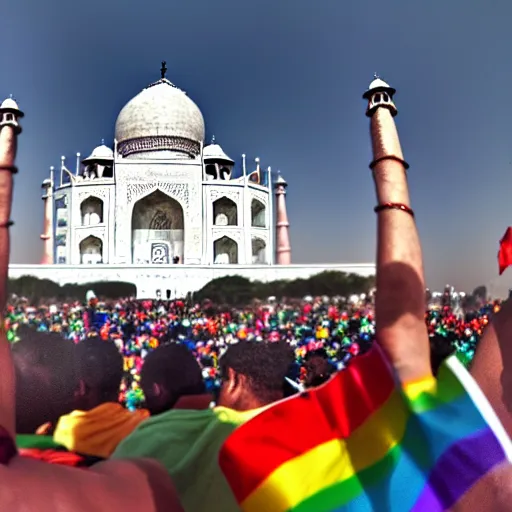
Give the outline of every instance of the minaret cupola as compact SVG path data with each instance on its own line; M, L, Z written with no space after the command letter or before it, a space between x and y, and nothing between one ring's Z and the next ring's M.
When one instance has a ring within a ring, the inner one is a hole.
M397 115L398 111L393 101L393 97L396 91L395 89L391 87L376 74L367 91L363 95L364 99L368 100L368 105L366 113L367 117L371 117L378 107L383 107L389 109L393 117Z
M17 120L24 116L23 112L19 109L18 105L11 95L10 97L4 100L0 106L0 127L7 126L12 126L17 134L21 133L22 129Z

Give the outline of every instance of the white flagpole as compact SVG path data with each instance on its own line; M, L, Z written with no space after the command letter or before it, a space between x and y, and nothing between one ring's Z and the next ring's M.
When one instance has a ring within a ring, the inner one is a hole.
M250 204L248 204L248 181L246 165L246 155L242 153L242 164L244 188L243 189L243 223L244 243L245 247L244 254L244 259L243 263L248 264L252 263L252 257L248 258L248 254L252 255L252 247L247 247L248 241L250 242L250 228L251 222L250 213Z
M268 202L268 224L269 240L268 261L269 266L274 264L274 231L273 198L273 193L272 180L271 167L269 166L267 170L267 177L268 195L269 193Z

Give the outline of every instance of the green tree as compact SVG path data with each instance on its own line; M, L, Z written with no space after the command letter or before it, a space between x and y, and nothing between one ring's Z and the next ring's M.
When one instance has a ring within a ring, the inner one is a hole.
M199 301L208 299L218 304L227 304L235 306L240 306L248 304L254 299L265 299L271 296L281 299L285 297L299 299L307 295L320 296L345 296L356 294L368 293L375 284L374 276L366 277L334 271L325 271L306 279L284 280L279 280L268 282L252 281L239 276L230 276L212 280L200 290L194 294L194 300Z
M136 295L136 286L132 283L113 281L92 282L83 284L70 283L62 286L48 279L42 279L32 276L21 276L20 278L8 280L8 292L10 295L14 294L19 297L26 297L33 305L42 302L40 301L54 300L62 301L73 300L85 301L85 296L88 290L93 290L98 297L108 299L117 299L121 297L133 296Z

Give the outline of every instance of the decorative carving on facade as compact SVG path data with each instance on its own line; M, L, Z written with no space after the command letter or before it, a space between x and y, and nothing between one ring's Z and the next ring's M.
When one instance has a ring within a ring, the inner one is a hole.
M75 229L75 241L78 246L84 239L90 236L98 237L105 245L105 227L87 227L89 228Z
M226 197L231 200L238 204L240 197L240 191L236 189L234 190L230 187L224 187L220 188L213 188L209 191L211 200L213 202L223 197Z
M228 229L224 228L220 230L214 228L212 234L212 239L214 242L219 239L225 236L233 240L239 244L242 240L242 231L239 229Z
M116 182L116 196L114 224L115 256L117 263L126 263L128 246L127 241L130 234L130 226L126 221L128 206L126 198L127 196L127 185L125 181Z
M202 197L201 193L202 189L198 183L190 183L188 186L188 199L189 197L188 206L188 220L189 226L195 226L200 227L202 224Z
M255 199L259 201L265 205L265 207L268 207L269 201L269 194L261 191L250 189L250 200Z
M97 197L104 200L108 197L108 190L103 187L99 188L100 187L91 187L86 190L78 192L78 200L80 204L86 199L90 197Z
M269 239L267 232L262 230L262 231L260 234L259 232L257 233L251 232L251 240L258 239L262 241L267 245L268 245Z
M192 228L190 234L190 244L191 245L187 246L187 249L193 253L191 254L199 254L201 251L202 246L201 241L201 233L200 229L196 228Z
M183 152L191 156L198 156L201 151L201 145L197 142L186 138L174 136L152 136L148 137L137 138L122 142L118 146L118 152L121 156L125 157L131 154L140 152L166 150Z
M185 213L188 209L189 203L189 195L188 184L178 183L155 182L151 183L145 182L143 183L129 183L127 186L127 202L130 206L143 197L158 189L178 201L181 205Z
M189 160L179 160L173 161L163 160L155 162L146 160L135 159L122 161L115 164L116 185L123 184L141 182L150 182L159 181L181 183L192 182L197 179L200 180L202 175L202 164L199 159Z

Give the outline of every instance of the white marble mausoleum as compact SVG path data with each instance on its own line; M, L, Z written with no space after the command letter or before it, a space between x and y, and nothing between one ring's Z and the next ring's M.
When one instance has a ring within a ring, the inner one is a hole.
M374 265L291 265L291 250L286 202L287 183L280 174L273 180L271 169L261 167L259 158L247 162L244 154L238 166L214 139L205 145L205 123L201 111L187 94L167 79L163 62L160 79L146 87L123 107L117 118L112 144L101 143L85 160L77 153L76 165L69 165L62 156L60 169L51 168L50 175L44 182L44 211L43 256L40 265L10 265L10 276L35 275L62 283L119 280L135 282L140 296L151 297L159 290L170 290L173 297L200 288L213 278L236 274L265 281L272 279L306 277L327 269L347 270L367 275L374 273Z

